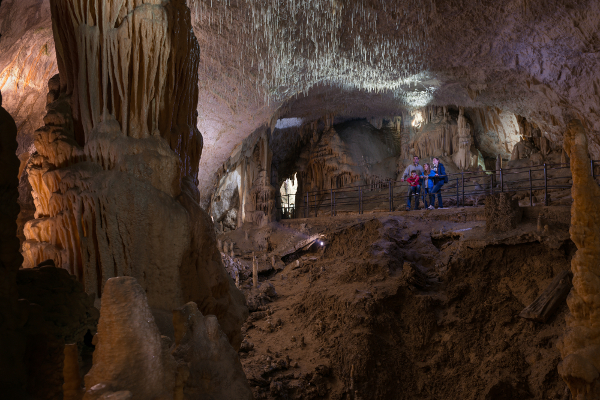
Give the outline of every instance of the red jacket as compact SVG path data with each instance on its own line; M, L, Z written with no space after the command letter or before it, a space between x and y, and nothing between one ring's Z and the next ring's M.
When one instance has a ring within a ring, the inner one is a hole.
M419 176L415 176L414 179L412 175L411 176L407 178L407 182L411 185L409 186L415 187L419 185L420 180Z

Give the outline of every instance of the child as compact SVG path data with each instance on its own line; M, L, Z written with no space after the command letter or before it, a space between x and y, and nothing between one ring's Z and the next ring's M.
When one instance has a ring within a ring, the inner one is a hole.
M408 195L407 206L407 210L410 210L410 196L415 195L416 206L415 209L419 209L419 198L418 196L420 192L420 179L417 175L417 171L412 170L410 176L407 180L410 186Z
M426 163L423 165L424 173L422 177L422 181L421 185L423 190L421 191L423 198L425 208L431 209L435 208L431 205L428 205L428 201L430 197L430 193L434 186L432 178L436 175L431 169L430 163ZM433 201L431 204L435 203Z

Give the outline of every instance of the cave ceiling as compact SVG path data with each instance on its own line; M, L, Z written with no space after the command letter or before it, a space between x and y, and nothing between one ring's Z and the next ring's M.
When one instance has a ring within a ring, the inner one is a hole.
M494 107L521 115L536 123L549 139L560 142L568 120L575 116L581 118L591 132L590 151L600 157L600 104L598 95L600 1L596 0L361 0L187 0L192 13L194 31L202 50L199 72L198 126L204 137L204 149L200 165L200 188L205 197L212 186L215 172L244 138L264 127L273 127L278 118L298 117L310 121L328 114L359 117L389 116L427 105L456 105L470 107ZM20 152L31 148L33 131L42 125L48 79L57 72L48 0L3 0L0 12L0 83L6 109L15 116L20 132Z

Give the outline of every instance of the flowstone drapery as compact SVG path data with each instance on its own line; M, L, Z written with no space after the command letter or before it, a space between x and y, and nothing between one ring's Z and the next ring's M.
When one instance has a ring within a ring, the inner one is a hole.
M585 128L579 120L574 120L569 125L565 137L565 148L571 160L571 169L573 177L571 219L570 235L578 249L570 264L573 275L573 287L567 301L571 313L567 317L568 330L558 345L563 358L558 369L560 374L569 386L574 400L592 400L600 397L600 232L600 211L596 200L600 197L600 189L591 175L586 134Z
M45 126L38 130L35 143L38 153L33 156L28 168L36 209L36 218L25 225L24 266L31 267L48 258L77 277L84 285L86 291L101 297L104 283L113 276L134 276L146 291L150 307L169 311L191 301L196 302L203 313L216 315L235 348L241 341L239 330L244 317L243 297L229 280L221 263L210 221L198 204L197 177L203 140L197 126L199 45L192 31L189 9L182 0L159 2L148 0L134 2L119 0L92 3L85 0L51 1L59 74L50 80Z

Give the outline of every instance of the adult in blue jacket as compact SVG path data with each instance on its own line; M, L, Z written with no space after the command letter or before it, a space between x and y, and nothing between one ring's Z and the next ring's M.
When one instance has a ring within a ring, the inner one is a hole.
M434 206L435 200L435 196L437 193L438 203L438 209L444 209L442 200L441 189L444 184L448 182L448 177L447 177L444 165L440 163L438 158L434 157L432 160L433 167L432 165L433 181L434 185L432 190L430 191L431 195L430 200L430 205Z

